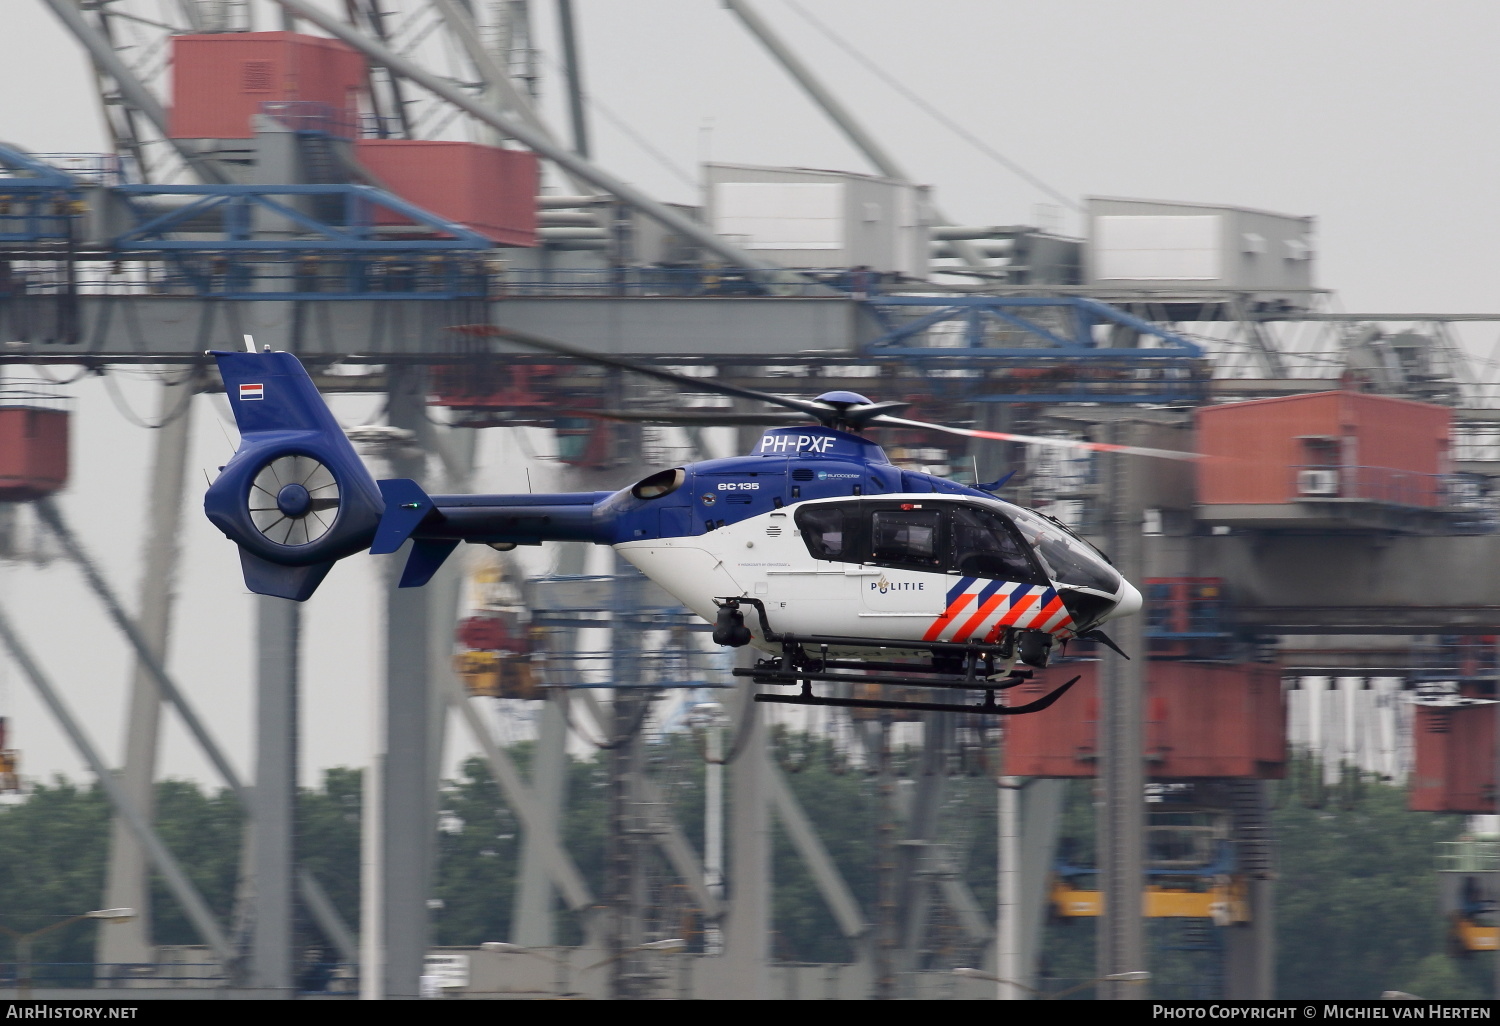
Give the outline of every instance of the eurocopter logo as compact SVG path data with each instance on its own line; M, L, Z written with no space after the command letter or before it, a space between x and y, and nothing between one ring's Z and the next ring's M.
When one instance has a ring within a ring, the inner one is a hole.
M925 591L925 582L895 582L889 581L882 575L870 584L871 590L877 590L882 594L899 591Z
M800 452L826 453L830 451L836 439L832 436L790 435L767 435L761 439L760 453L793 451Z
M820 480L833 480L858 479L861 475L857 473L841 473L835 472L819 471L816 476Z

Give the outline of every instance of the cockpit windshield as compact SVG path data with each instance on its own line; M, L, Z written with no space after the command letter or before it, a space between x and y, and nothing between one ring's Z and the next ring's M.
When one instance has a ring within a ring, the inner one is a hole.
M1007 505L1005 511L1015 523L1052 578L1062 584L1092 589L1113 595L1119 591L1122 579L1097 550L1056 523L1037 513L1022 507Z

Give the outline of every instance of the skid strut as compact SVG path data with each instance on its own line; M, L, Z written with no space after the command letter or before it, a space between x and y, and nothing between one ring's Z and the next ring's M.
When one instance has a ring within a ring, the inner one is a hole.
M1028 681L1034 676L1030 670L1001 670L1015 652L1016 632L1009 630L993 643L965 643L809 635L776 632L771 629L762 601L746 597L717 598L725 631L734 628L745 631L740 605L751 606L758 616L764 640L781 645L781 656L760 661L752 668L735 668L732 675L751 678L756 684L801 685L800 694L757 694L756 702L794 705L1012 715L1039 712L1051 706L1081 678L1075 677L1041 698L1021 706L1003 706L996 702L995 693ZM984 692L983 701L976 705L856 698L823 697L812 693L814 682L926 688ZM927 651L935 660L931 667L910 663L830 658L830 649L870 649L880 653Z

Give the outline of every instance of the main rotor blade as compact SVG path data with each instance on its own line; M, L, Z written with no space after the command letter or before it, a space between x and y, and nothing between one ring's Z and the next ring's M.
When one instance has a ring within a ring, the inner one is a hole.
M450 330L478 337L494 337L586 362L630 371L645 376L688 387L699 393L710 392L777 405L805 414L821 421L830 413L828 408L816 403L732 385L709 378L692 377L620 357L595 352L553 339L490 325L451 326Z
M560 411L567 416L587 417L615 421L659 425L700 427L723 426L785 426L806 423L806 415L789 411L766 411L759 413L742 413L725 409L720 410L706 409L700 412L692 410L675 412L669 411L575 410Z
M961 436L1034 444L1091 451L1108 452L1159 458L1182 460L1195 460L1201 458L1200 454L1180 451L1092 442L1042 436L1034 436L954 427L910 420L888 416L878 416L869 422L875 424L885 424L931 430Z

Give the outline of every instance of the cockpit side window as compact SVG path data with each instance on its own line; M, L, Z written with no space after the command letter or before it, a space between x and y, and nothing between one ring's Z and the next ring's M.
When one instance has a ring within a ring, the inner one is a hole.
M966 576L1037 583L1043 578L1029 557L1018 533L1013 526L994 514L961 506L951 508L953 561L951 568Z
M909 510L876 510L871 517L871 542L872 562L882 564L941 571L945 561L943 512L938 509L913 509Z
M856 512L841 505L802 506L797 510L795 519L810 553L815 559L837 561L858 562L855 550Z

